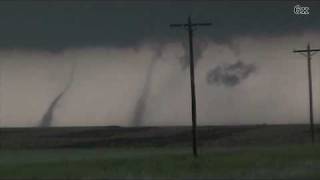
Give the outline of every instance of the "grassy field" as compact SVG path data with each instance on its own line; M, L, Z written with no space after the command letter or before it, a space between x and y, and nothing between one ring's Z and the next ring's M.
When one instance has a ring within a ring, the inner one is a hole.
M111 177L126 178L138 177L143 178L159 177L182 178L208 177L223 178L232 178L236 179L243 178L253 179L266 178L277 178L320 179L320 145L290 145L276 147L258 147L201 149L200 156L195 160L191 155L190 149L184 148L166 148L162 149L158 148L124 149L120 148L104 149L88 149L22 150L2 150L0 153L0 178L31 178L35 179L52 178L78 179Z
M319 128L317 127L316 145L310 145L310 134L308 125L260 125L258 126L211 126L199 127L198 132L200 155L196 160L192 156L190 145L191 136L190 127L151 127L131 128L109 127L39 128L8 128L0 129L0 179L14 178L19 179L25 178L38 179L50 178L73 179L86 179L111 177L120 179L127 178L188 178L192 179L203 178L263 179L267 178L302 179L320 179L320 159Z

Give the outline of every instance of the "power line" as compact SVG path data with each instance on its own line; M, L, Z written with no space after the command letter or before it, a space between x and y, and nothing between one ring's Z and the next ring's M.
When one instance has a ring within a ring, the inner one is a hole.
M299 50L294 50L293 53L299 53L306 57L307 57L308 69L308 73L309 91L309 110L310 126L311 136L312 144L314 144L315 138L314 122L313 117L313 106L312 89L312 81L311 64L311 57L317 53L320 49L312 49L311 50L310 45L308 42L307 49Z
M191 84L190 82L191 88L191 98L192 122L192 129L193 149L193 153L194 157L197 157L198 156L197 145L197 134L196 130L197 124L196 120L197 116L196 111L196 99L195 92L194 73L194 68L193 42L193 33L194 27L203 26L211 26L211 23L192 23L190 15L188 18L188 22L184 24L170 24L170 27L183 27L187 29L188 31L189 42L190 62L190 78Z

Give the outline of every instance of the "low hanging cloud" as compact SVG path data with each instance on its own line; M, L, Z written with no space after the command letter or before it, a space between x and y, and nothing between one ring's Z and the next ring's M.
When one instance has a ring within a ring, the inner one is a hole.
M22 50L0 50L1 77L0 96L1 101L0 126L6 127L40 126L42 122L42 126L104 126L108 125L127 126L153 126L190 125L191 121L190 106L190 84L188 62L185 69L181 68L181 58L189 53L181 41L161 44L146 42L135 48L119 48L99 47L67 49L62 52L32 51ZM320 36L320 32L306 32L303 36L265 37L255 36L236 38L229 43L218 43L214 41L209 41L206 47L195 47L195 52L199 53L200 57L196 58L195 74L198 102L198 113L199 125L223 125L273 123L303 123L308 122L308 110L306 105L308 102L306 63L301 56L291 53L293 48L304 48L308 39L313 47L320 46L317 40ZM319 91L319 61L314 56L314 85L315 91ZM74 81L72 78L71 65L77 61L77 66ZM67 85L71 86L61 98L56 98ZM48 121L41 121L49 108ZM319 109L319 101L315 100L315 109ZM314 116L318 118L320 112L316 111ZM187 55L185 61L189 60Z
M256 66L253 64L247 64L243 62L240 59L236 62L231 64L223 65L219 65L214 68L207 73L207 80L208 84L220 85L224 85L230 87L236 86L237 85L243 80L249 77L252 73L256 72Z

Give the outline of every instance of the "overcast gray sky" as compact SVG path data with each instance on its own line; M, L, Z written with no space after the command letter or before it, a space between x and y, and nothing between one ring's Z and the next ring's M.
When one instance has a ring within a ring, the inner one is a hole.
M29 1L17 2L0 2L0 126L38 126L51 103L65 88L72 78L72 83L53 109L53 117L51 126L118 125L124 126L133 125L189 125L191 121L188 68L187 33L182 29L173 29L167 26L171 23L185 23L190 15L195 22L212 22L212 27L197 28L195 32L196 76L196 85L199 125L231 124L292 123L308 123L308 105L306 61L302 55L292 53L293 48L305 48L308 42L315 48L320 48L320 2L299 3L288 1L280 2L224 1L135 1L131 2L127 1L59 1L45 2ZM320 54L313 57L314 94L316 122L320 117L320 100L317 95L320 90ZM310 15L297 15L292 12L296 4L309 7Z

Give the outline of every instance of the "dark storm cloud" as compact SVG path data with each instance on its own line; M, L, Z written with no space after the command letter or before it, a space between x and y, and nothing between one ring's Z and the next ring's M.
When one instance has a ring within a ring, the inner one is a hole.
M279 35L289 33L299 33L306 29L314 29L319 30L320 24L318 20L320 16L319 4L313 3L300 3L301 5L310 6L311 15L305 16L293 15L293 7L296 3L287 1L282 3L272 2L211 2L207 1L197 2L160 1L146 2L105 2L100 1L93 2L77 1L45 2L30 1L26 2L0 2L0 48L16 48L35 49L58 50L66 48L70 48L100 46L115 46L119 47L130 46L134 46L143 41L149 41L164 42L177 39L185 39L186 35L185 30L174 30L169 28L168 24L173 23L185 23L187 15L191 15L195 21L210 21L214 24L212 28L201 28L195 31L197 37L204 36L209 38L217 42L227 42L235 36L252 35L261 34L267 36Z
M240 83L243 80L249 77L249 75L256 71L256 66L253 64L246 64L240 60L232 64L226 65L219 65L214 68L207 73L207 82L210 84L223 85L231 87L236 85Z

